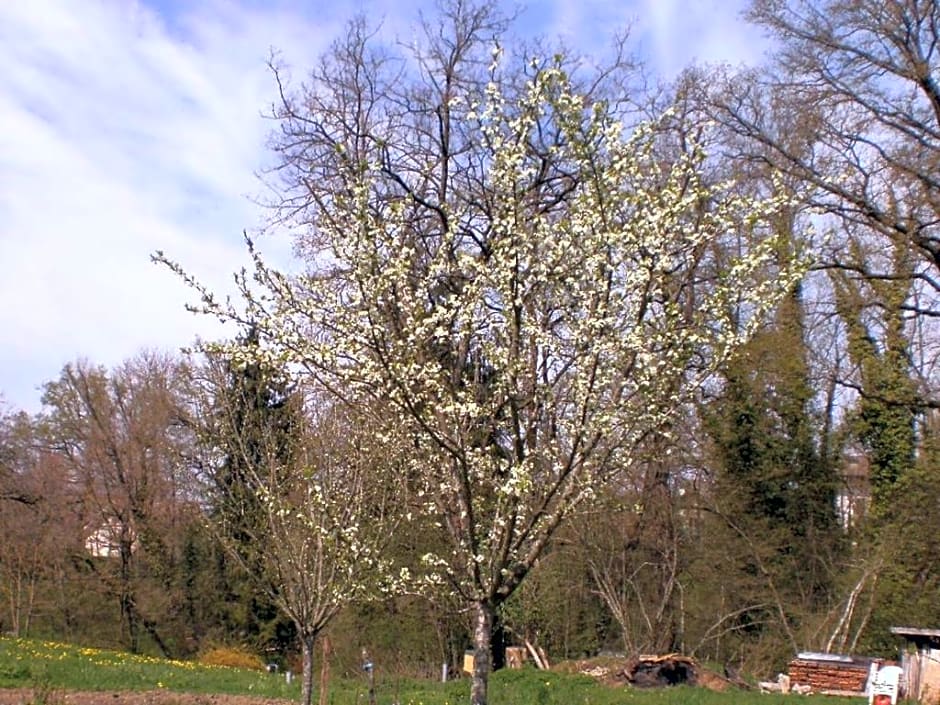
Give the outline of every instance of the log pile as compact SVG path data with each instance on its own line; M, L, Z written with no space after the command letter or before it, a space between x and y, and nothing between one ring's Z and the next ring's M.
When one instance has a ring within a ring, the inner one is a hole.
M808 686L815 692L825 691L864 692L869 674L870 660L843 662L796 658L789 663L788 670L789 679L792 686Z

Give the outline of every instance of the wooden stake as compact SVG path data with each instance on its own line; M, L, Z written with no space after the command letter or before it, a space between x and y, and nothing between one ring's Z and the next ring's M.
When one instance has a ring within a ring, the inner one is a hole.
M530 641L526 640L525 639L524 643L527 649L532 657L535 664L537 668L541 670L545 670L545 666L541 659L539 654Z

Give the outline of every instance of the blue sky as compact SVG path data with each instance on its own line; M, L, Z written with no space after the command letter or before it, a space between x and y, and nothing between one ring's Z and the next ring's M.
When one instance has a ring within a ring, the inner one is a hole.
M143 348L176 349L199 336L210 338L234 333L183 310L190 295L171 274L149 262L150 253L162 249L219 292L230 291L231 273L247 263L240 233L260 227L265 213L254 203L263 190L254 174L266 164L265 135L271 125L260 116L275 94L264 62L274 47L299 76L358 10L383 20L383 31L391 37L410 37L420 5L392 1L297 0L0 0L0 347L0 408L38 411L41 384L56 377L65 363L80 358L112 367ZM761 33L739 19L745 0L557 0L523 5L515 33L563 38L569 46L589 54L608 43L612 30L631 24L633 45L654 72L668 79L690 61L744 63L758 62L765 45ZM290 245L274 237L263 246L282 256Z

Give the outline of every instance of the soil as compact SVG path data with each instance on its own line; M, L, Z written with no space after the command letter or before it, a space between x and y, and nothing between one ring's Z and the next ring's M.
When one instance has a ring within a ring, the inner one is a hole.
M233 695L179 693L170 691L109 691L95 692L46 689L39 691L32 688L0 689L0 705L297 705L293 700Z

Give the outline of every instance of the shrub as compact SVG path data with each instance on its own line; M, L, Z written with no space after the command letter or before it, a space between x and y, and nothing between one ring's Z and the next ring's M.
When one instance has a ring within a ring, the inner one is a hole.
M201 664L262 671L266 669L265 663L255 654L242 647L224 646L216 646L200 654L198 660Z

